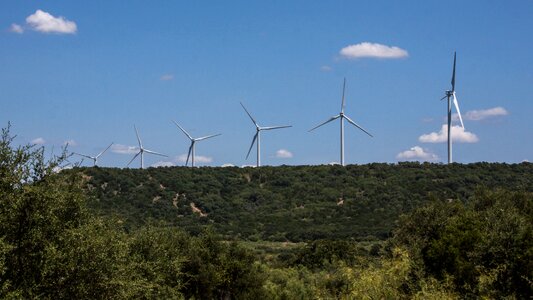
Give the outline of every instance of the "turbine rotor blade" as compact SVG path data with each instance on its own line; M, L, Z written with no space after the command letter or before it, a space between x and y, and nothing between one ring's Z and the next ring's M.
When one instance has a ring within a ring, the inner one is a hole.
M271 130L275 129L288 128L293 126L291 125L285 125L283 126L275 126L265 127L261 127L258 129L263 130Z
M134 130L135 128L136 135L140 148L144 148L142 146L142 143L138 133L138 131L135 125L134 126Z
M74 152L72 153L86 158L93 159L93 157L87 155L81 154Z
M336 119L340 117L340 115L338 115L331 117L331 118L324 122L314 127L307 132L313 131L313 130L318 128Z
M345 104L345 92L346 78L344 78L343 87L342 97L341 112L344 112Z
M188 163L192 150L193 146L193 142L192 141L190 148L189 146L188 156L187 154L186 164L185 164L187 167Z
M177 123L178 122L173 121L176 126L190 139L193 140L192 136L183 128Z
M252 116L245 107L241 101L240 103L241 105L252 121L256 127L260 127L259 126Z
M138 152L129 162L126 166L127 168L141 153L142 152Z
M447 98L449 96L447 95L446 95L439 100L441 101Z
M454 104L459 117L459 119L461 123L462 128L464 129L464 125L460 111L459 106L457 99L455 95L455 93L453 93L453 102Z
M367 134L371 137L373 137L370 133L356 123L348 117L349 116L344 115L344 119L345 117L347 121L361 130Z
M142 150L147 153L160 156L167 157L168 157L168 156L154 151L146 149Z
M96 156L94 157L97 158L107 151L113 144L112 142L106 149L101 152Z
M215 135L211 135L198 138L194 139L196 141L200 141L211 138L222 135L220 134L213 134Z
M256 141L257 137L259 133L260 132L256 132L256 134L254 136L248 152L246 158L247 160L248 158L250 153Z
M453 68L451 84L452 84L452 92L456 91L455 90L455 82L456 66L456 52L454 52L454 59Z

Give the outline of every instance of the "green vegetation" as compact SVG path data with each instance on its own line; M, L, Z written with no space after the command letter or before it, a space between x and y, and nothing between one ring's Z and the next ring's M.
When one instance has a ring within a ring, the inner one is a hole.
M324 239L382 240L388 238L399 216L425 204L431 199L451 199L465 202L474 196L476 189L484 187L533 192L533 163L510 164L488 163L440 165L425 163L375 164L365 165L335 166L315 166L243 168L151 168L146 170L101 168L82 168L71 171L83 174L88 190L95 200L90 205L95 212L103 216L113 215L123 221L127 228L139 228L154 220L178 227L192 233L199 233L206 227L211 226L226 239L234 239L300 242ZM194 213L191 204L199 210Z
M1 132L0 144L0 298L19 299L372 299L442 299L487 298L525 299L533 297L533 200L531 165L482 164L445 166L425 164L308 167L287 167L258 169L212 168L193 170L181 168L126 170L90 168L56 172L66 157L66 153L45 162L42 149L31 146L13 147L9 127Z

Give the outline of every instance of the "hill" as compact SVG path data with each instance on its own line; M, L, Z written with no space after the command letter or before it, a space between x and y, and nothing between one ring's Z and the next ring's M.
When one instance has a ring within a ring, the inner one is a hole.
M467 202L479 187L533 192L533 167L532 163L510 164L493 163L457 164L447 165L423 163L406 163L392 164L375 163L366 165L332 166L290 166L251 168L226 168L214 167L196 168L174 167L138 169L94 168L76 168L68 172L82 172L86 187L92 196L91 207L98 215L118 217L129 228L138 228L154 221L182 228L191 233L199 233L204 227L211 226L219 233L229 239L237 238L251 240L290 241L306 241L320 239L384 239L388 237L398 217L434 199Z

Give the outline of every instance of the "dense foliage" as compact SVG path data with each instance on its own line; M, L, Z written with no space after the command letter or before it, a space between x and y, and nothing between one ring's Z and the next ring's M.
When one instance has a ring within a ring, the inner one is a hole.
M211 168L194 170L175 168L141 170L87 169L60 172L66 153L46 162L43 148L28 146L13 147L9 129L3 129L0 144L0 298L31 299L378 299L441 299L486 298L527 299L533 297L533 197L530 165L483 164L442 166L418 164L316 167L286 167L261 169ZM306 243L263 241L262 236L273 240L294 237L309 239ZM285 220L280 216L294 216L297 221L275 224ZM388 241L368 237L369 233L378 237L393 235ZM379 210L374 201L393 212ZM179 193L170 204L166 203L174 193ZM337 199L337 191L342 192L342 200ZM383 225L373 232L375 223ZM354 229L338 227L350 224ZM249 237L246 242L237 237Z
M315 166L243 168L199 168L195 169L179 167L145 169L84 168L73 170L85 176L88 189L94 197L91 207L100 215L116 215L129 228L141 227L151 220L158 220L196 234L209 224L228 239L238 238L250 240L289 241L307 241L319 239L384 239L389 237L395 221L400 216L426 203L432 198L468 201L478 187L503 188L511 190L533 191L533 163L514 164L486 163L444 165L424 163L374 164L365 165L335 166Z

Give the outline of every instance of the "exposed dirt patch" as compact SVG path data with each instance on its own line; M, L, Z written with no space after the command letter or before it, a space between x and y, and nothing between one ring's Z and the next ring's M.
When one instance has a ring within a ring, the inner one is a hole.
M203 212L198 208L196 207L195 203L191 202L190 205L193 212L194 213L198 213L200 217L206 217L207 215L207 214Z

